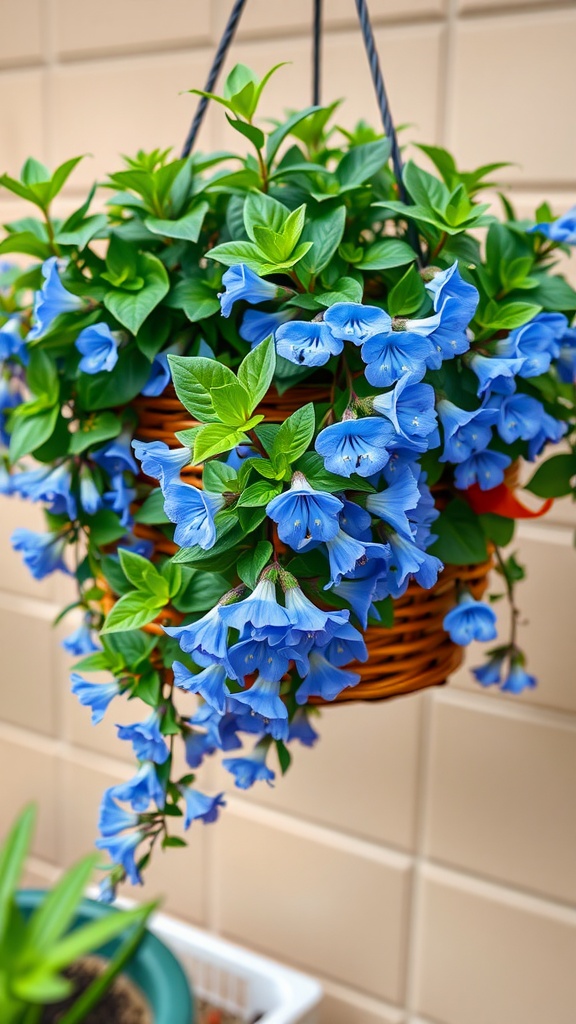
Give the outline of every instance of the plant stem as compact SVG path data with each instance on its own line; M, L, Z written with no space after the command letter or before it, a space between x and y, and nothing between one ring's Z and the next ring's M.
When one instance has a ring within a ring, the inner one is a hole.
M498 546L495 546L495 555L500 571L505 583L506 591L506 596L510 609L511 616L510 643L511 648L516 649L516 641L520 615L520 611L515 602L514 586L507 573L503 557Z
M439 241L430 254L429 259L431 262L437 257L446 243L448 237L446 232L442 232Z

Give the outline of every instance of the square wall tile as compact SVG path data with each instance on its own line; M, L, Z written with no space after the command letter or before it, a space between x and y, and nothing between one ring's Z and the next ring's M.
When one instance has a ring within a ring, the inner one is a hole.
M54 863L58 863L58 831L57 810L60 797L57 787L57 757L56 748L30 735L30 743L25 744L6 738L4 733L0 731L0 777L3 781L0 787L0 834L4 836L27 803L34 802L39 810L32 852L36 856Z
M416 698L323 708L320 715L311 720L320 737L312 750L296 743L291 746L293 758L289 771L283 777L278 770L274 789L257 783L247 794L248 799L311 821L377 841L408 849L412 849L414 838L420 712L421 700ZM222 785L231 790L232 777L222 769Z
M163 0L160 12L157 0L100 0L99 4L80 3L76 0L57 0L54 6L56 51L62 59L70 59L101 53L133 52L144 49L158 51L170 47L188 47L210 40L210 4L200 0Z
M41 60L43 48L42 0L3 0L2 7L2 31L0 35L0 63L5 64L27 63Z
M2 692L0 716L3 720L37 732L56 736L57 726L57 709L54 682L54 651L55 637L50 621L45 617L39 617L37 611L43 607L37 602L30 602L30 608L24 601L18 610L7 610L0 594L0 647L3 653L0 675Z
M0 134L0 165L3 171L17 177L25 160L31 155L42 161L45 155L44 114L43 95L45 88L45 79L43 71L14 71L4 71L0 76L0 108L2 112L2 126Z
M218 925L224 933L281 959L287 960L313 973L318 972L380 998L399 1001L403 982L403 960L409 880L408 862L399 856L364 856L364 844L337 845L309 833L285 830L276 822L248 820L230 809L222 817L215 835L219 916Z
M140 149L151 150L157 147L174 147L174 156L179 155L196 108L197 98L183 93L194 87L203 87L210 59L208 52L199 54L146 57L63 66L54 71L52 98L53 135L51 140L53 162L64 160L76 154L85 153L93 155L81 163L75 172L73 182L75 189L88 187L95 179L122 168L121 154L132 156ZM208 149L212 146L207 122L198 143L198 149Z
M403 1011L394 1008L380 1003L370 997L345 989L341 986L322 980L324 995L319 1010L318 1024L404 1024L405 1019Z
M280 33L295 33L310 34L312 25L313 5L307 0L295 0L289 5L267 0L250 0L242 14L237 37L256 36L278 37ZM445 9L445 0L371 0L369 5L371 21L375 23L382 21L403 21L421 17L437 17L442 15ZM355 6L350 0L332 0L323 7L323 26L325 30L347 27L360 32ZM222 32L231 8L229 0L212 0L217 14L217 29Z
M431 868L425 870L419 941L417 992L419 1011L442 1024L513 1024L542 1024L545 1020L557 1024L573 1024L576 1001L576 914L527 898L513 898L493 887L471 882Z
M576 728L571 724L551 724L544 717L516 715L509 707L501 710L491 701L482 712L478 703L470 707L450 702L449 695L436 699L433 708L432 741L429 782L430 790L426 853L432 858L567 902L576 903L576 815L573 809L573 780L576 774Z
M571 530L542 526L520 526L517 540L511 547L528 574L516 587L516 599L521 611L519 642L528 657L528 669L538 678L538 686L519 695L503 695L495 686L483 690L471 675L470 668L483 663L488 645L473 644L467 649L465 666L452 678L452 685L461 686L485 697L495 696L512 704L538 705L572 712L576 711L576 691L572 666L573 607L576 600L576 554L572 545ZM499 638L504 642L508 634L508 613L506 603L503 599L494 606L498 614ZM493 575L490 590L497 594L503 591L500 577Z
M450 115L451 133L449 144L455 151L458 162L470 168L496 160L509 160L518 165L501 170L500 178L513 181L561 183L576 183L576 108L565 99L573 94L572 57L576 43L576 11L568 9L505 17L457 21L454 75ZM534 69L541 66L542 54L554 54L554 74L534 74Z

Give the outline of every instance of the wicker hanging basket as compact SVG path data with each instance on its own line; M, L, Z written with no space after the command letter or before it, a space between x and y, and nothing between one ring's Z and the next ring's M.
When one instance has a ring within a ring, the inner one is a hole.
M484 563L471 566L446 566L434 588L426 591L413 581L403 596L394 601L394 621L391 627L370 626L364 634L369 656L365 664L353 666L361 677L360 684L343 691L331 704L384 699L444 683L463 661L463 649L454 644L442 626L444 616L455 605L459 587L464 583L477 600L485 592L492 563L491 558ZM168 388L162 396L155 398L139 398L134 402L139 424L136 436L143 441L162 440L171 447L177 447L176 432L196 425L179 401L172 388ZM269 422L281 423L295 410L308 402L327 403L330 396L325 388L300 386L279 396L273 388L265 397L257 410ZM178 547L158 528L137 523L134 530L137 536L152 541L158 554L173 555ZM168 608L164 617L144 628L157 636L162 633L162 625L179 623L184 616ZM202 471L200 466L189 466L182 471L182 478L192 484L202 487ZM447 495L446 485L436 485L433 489L437 503L443 503ZM324 704L321 698L311 698L309 703ZM106 601L109 609L113 600L110 594Z

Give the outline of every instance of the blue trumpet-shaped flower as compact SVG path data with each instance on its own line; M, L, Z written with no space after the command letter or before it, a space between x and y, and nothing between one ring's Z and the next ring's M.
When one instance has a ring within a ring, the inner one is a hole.
M117 725L118 738L132 742L135 755L140 760L145 761L149 760L157 764L163 764L169 756L169 749L160 731L160 714L155 710L144 722L127 725Z
M42 273L45 279L41 289L35 296L33 313L34 325L27 335L30 340L42 337L51 326L54 319L60 314L77 310L83 306L83 300L68 291L61 283L58 271L57 257L51 257L42 265Z
M472 455L457 466L454 474L456 487L460 489L466 489L477 483L481 490L489 490L501 484L504 479L504 471L511 463L511 458L503 453L487 450Z
M61 645L71 656L80 657L101 650L101 648L93 639L89 616L87 616L79 626L68 636L62 640Z
M140 461L143 473L152 478L158 480L163 491L175 480L179 477L180 470L190 463L190 450L185 447L171 449L163 441L142 442L135 439L132 443L136 458Z
M201 820L205 824L214 822L218 819L220 808L225 807L224 795L223 793L210 797L188 786L181 788L185 801L185 809L184 828L188 829L194 820Z
M328 325L333 336L343 341L350 340L356 345L361 345L370 337L375 334L385 334L392 331L392 322L388 313L379 307L355 303L339 302L331 306L324 315L324 322Z
M147 382L142 389L141 394L147 397L156 397L162 394L170 382L171 378L170 370L168 362L168 352L158 352L152 362L150 375Z
M343 341L334 337L329 326L325 322L313 321L291 321L280 326L275 333L276 348L278 355L296 364L308 366L323 366L331 356L340 354L343 347Z
M295 473L292 478L290 490L279 495L270 501L266 508L266 513L278 526L278 535L282 541L297 550L310 541L325 541L335 536L339 529L338 514L343 508L343 502L331 494L313 489L301 473Z
M411 447L416 440L417 447L425 449L429 443L423 440L428 437L436 430L437 420L435 408L435 393L432 385L420 383L412 384L407 377L401 379L393 389L374 398L373 403L374 409L381 415L390 420L396 432L403 440L403 446Z
M521 377L528 378L548 372L552 358L557 358L559 354L559 340L568 326L568 322L565 316L559 313L541 313L526 324L512 331L508 337L499 341L496 347L496 355L508 358L523 358L523 362L518 372Z
M307 598L299 586L292 586L287 589L285 594L286 608L290 618L290 628L285 637L285 643L296 648L300 651L308 650L315 643L325 644L349 618L349 611L327 611L320 609Z
M103 499L96 485L93 477L86 464L82 464L79 477L80 483L79 499L81 507L86 514L93 515L103 506Z
M81 331L76 340L75 345L82 356L79 365L79 370L90 375L106 371L111 373L118 360L118 341L106 323L99 323L88 327Z
M360 675L335 666L328 661L324 654L319 651L312 651L309 656L310 669L305 679L301 684L296 693L296 702L301 705L306 703L311 696L317 696L329 701L334 700L344 689L355 686L360 680Z
M526 394L517 393L510 396L493 396L489 402L489 406L495 409L498 417L496 424L499 435L507 444L513 444L517 439L529 440L535 437L539 432L542 426L545 411L541 402Z
M568 211L552 222L539 223L528 229L528 233L536 233L541 234L554 242L572 245L576 245L576 205Z
M358 561L365 557L366 549L364 544L351 537L340 529L337 535L327 543L331 577L329 582L323 589L327 589L340 583L342 577L354 570Z
M177 661L173 662L174 682L177 687L192 693L199 693L210 706L223 715L226 710L226 699L231 694L226 684L226 670L223 666L215 664L209 665L197 674L192 673L181 663Z
M120 692L119 684L115 681L105 684L97 684L91 683L74 671L71 675L72 684L71 691L79 700L82 705L91 707L92 711L91 719L93 726L101 722L110 703Z
M115 798L124 802L128 802L135 811L144 812L148 809L150 802L154 802L160 811L164 806L165 800L165 792L164 787L158 778L155 764L151 761L145 761L131 780L114 786L110 791Z
M465 461L471 454L487 449L492 437L492 424L496 421L497 413L493 408L482 407L471 411L463 410L447 400L443 399L438 403L438 411L444 435L444 449L439 461L447 461L453 463L459 463Z
M247 705L251 710L267 719L287 719L287 710L286 706L279 696L280 683L264 679L258 675L256 679L249 688L234 694L234 701Z
M287 611L277 602L275 585L270 578L264 577L257 585L251 594L243 600L234 604L219 605L219 614L225 624L238 630L242 639L246 634L258 639L282 639L291 623Z
M104 493L103 498L104 505L114 511L119 515L121 524L128 529L132 523L132 519L130 507L136 496L136 490L128 486L125 477L123 473L113 474L110 483L110 490Z
M175 482L165 489L164 509L167 516L172 522L177 524L174 536L175 543L182 547L200 546L204 550L210 549L216 541L216 528L213 517L224 506L224 499L221 494L213 493L179 482Z
M229 653L229 661L236 679L244 680L246 676L252 675L258 672L263 679L273 682L279 682L289 669L291 662L295 661L305 667L302 651L292 646L286 646L288 641L293 643L293 633L288 633L286 639L277 644L266 640L260 640L250 639L242 641L230 648Z
M296 711L289 725L288 741L298 740L303 745L307 747L311 747L315 744L319 737L310 722L310 718L309 709L300 706Z
M425 375L428 361L435 351L431 342L425 335L404 330L395 330L390 333L373 335L363 344L361 353L363 361L367 364L365 372L366 379L375 387L389 387L405 375L409 376L411 382L420 382Z
M373 614L377 611L373 607L374 593L378 571L375 565L369 559L367 563L356 568L353 573L342 579L334 588L334 593L340 597L348 603L364 629L367 627L369 614ZM375 617L379 617L376 612Z
M114 789L110 788L104 792L103 798L100 806L98 822L98 829L102 836L107 837L113 836L129 828L135 827L139 821L139 817L134 811L127 811L116 803Z
M222 763L224 768L234 776L236 787L243 789L248 789L257 781L263 780L271 784L275 777L275 773L265 765L270 740L263 744L257 744L251 756L224 759Z
M479 381L477 393L478 397L491 392L496 392L500 394L512 394L516 389L515 377L519 374L524 364L524 358L504 358L483 356L475 352L470 358L470 366L476 375Z
M503 655L495 655L484 664L478 667L472 668L472 672L477 681L483 686L497 685L501 685L501 679L502 667L505 659Z
M14 550L22 552L24 562L34 578L39 580L55 571L69 572L63 558L67 542L65 535L51 532L40 534L24 528L18 528L12 533L11 542Z
M268 313L256 310L246 310L239 331L240 336L250 344L252 349L274 334L280 326L293 318L296 314L295 310L272 313Z
M122 866L129 880L134 885L139 884L143 881L135 861L135 855L136 849L144 837L144 833L141 829L118 836L103 837L97 840L95 844L99 849L106 850L113 862Z
M229 317L233 306L236 301L242 300L253 304L257 304L277 297L283 290L274 284L262 279L245 264L240 264L229 268L223 275L222 282L226 290L219 294L222 316Z
M558 443L562 437L566 434L568 427L567 423L556 419L547 413L544 413L542 419L540 430L528 443L528 458L532 461L537 457L548 442Z
M514 661L507 677L504 681L501 687L502 692L507 692L517 694L521 693L526 689L535 688L537 685L537 678L526 672L520 662Z
M443 627L449 634L452 641L461 646L466 646L474 640L481 641L488 641L494 639L497 635L495 611L487 604L474 599L470 593L464 592L460 598L458 605L449 611L443 621Z
M412 540L412 532L407 512L416 508L420 499L420 489L411 471L406 469L400 473L395 481L384 490L374 494L369 494L366 499L366 508L374 515L378 516L394 529L408 538Z
M71 477L69 469L64 462L52 468L43 465L36 469L20 473L14 480L14 490L32 502L42 501L48 503L52 512L57 515L66 514L70 520L75 520L77 511L76 501L71 489Z
M217 605L195 622L183 626L173 627L164 627L164 631L170 636L178 640L181 648L184 652L191 655L197 664L205 666L215 663L226 664L227 650L228 624L220 617L220 606Z
M560 340L560 347L558 359L556 365L557 371L561 381L572 384L576 384L576 328L567 328Z
M12 315L0 328L0 363L15 356L19 358L23 364L27 364L29 358L26 343L21 334L21 318L17 315Z
M427 590L434 585L443 566L442 562L434 556L429 554L403 535L396 532L392 532L387 536L391 551L389 565L389 574L388 583L392 596L397 596L394 588L400 588L411 575Z
M441 309L446 298L451 298L457 301L465 326L471 321L475 313L479 299L478 290L471 284L463 280L459 271L457 259L450 267L436 274L433 279L425 284L426 289L432 294L435 312Z
M92 453L92 459L112 477L126 471L136 474L138 470L138 466L132 454L131 447L131 435L127 432L122 432L118 437Z
M387 446L392 446L395 434L391 424L378 417L366 417L362 419L348 418L327 427L320 432L316 440L315 447L324 460L326 469L338 475L349 478L354 472L363 477L371 476L381 470L386 464L390 456Z
M329 642L324 645L318 644L324 657L334 666L341 667L354 660L364 662L368 660L368 651L361 633L350 622L345 622L339 625Z

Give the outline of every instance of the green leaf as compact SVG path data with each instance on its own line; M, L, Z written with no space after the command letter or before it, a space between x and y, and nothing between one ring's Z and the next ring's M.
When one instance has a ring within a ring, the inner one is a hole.
M87 954L96 952L112 940L134 925L146 919L150 912L150 905L145 905L129 910L116 911L110 907L106 915L76 929L54 945L46 957L45 964L46 968L60 970Z
M80 157L72 158L59 165L52 176L50 181L49 202L60 192L70 175L78 164L84 157Z
M258 127L241 120L233 118L226 114L227 119L232 128L233 128L246 138L259 150L263 149L265 142L265 135Z
M342 491L342 478L336 474L331 473L325 469L323 459L315 452L305 452L303 456L299 459L295 468L302 473L315 489L336 493ZM374 487L365 479L353 474L346 485L347 491L374 492Z
M354 187L361 185L384 168L389 158L391 150L391 143L389 139L382 139L377 141L355 146L345 154L336 170L336 176L341 186Z
M80 252L87 246L90 241L98 235L104 236L107 230L108 222L106 215L102 214L98 214L89 217L79 223L76 228L66 230L65 225L56 232L55 237L55 241L62 246L71 246Z
M133 591L122 596L107 615L101 633L109 633L140 628L153 620L160 613L166 602L144 591Z
M311 242L311 249L300 259L299 270L316 277L327 266L337 250L343 237L346 218L346 207L342 205L332 210L322 210L320 214L309 219L305 225L300 238L301 242Z
M150 376L150 362L135 346L120 350L117 363L112 373L106 371L92 375L81 374L77 383L79 404L82 409L93 411L127 405L139 394Z
M412 161L408 161L404 169L403 179L406 187L416 205L421 206L426 210L432 208L439 212L444 211L450 200L450 191L444 184L431 174L421 169Z
M52 408L30 415L14 418L9 446L10 459L13 464L26 455L34 452L51 437L58 421L59 407L55 404Z
M234 380L226 383L222 388L212 388L211 397L214 412L220 422L228 426L235 427L242 426L249 417L251 404L249 394L240 382L235 377Z
M276 363L276 354L274 340L272 335L248 353L238 368L238 380L243 386L249 397L249 412L253 411L269 389L274 374Z
M155 708L158 706L161 697L162 689L161 677L159 672L152 670L141 675L136 686L132 692L133 697L141 700L148 705Z
M88 884L100 859L98 854L90 854L68 869L59 881L47 893L44 899L29 921L26 938L26 947L30 950L42 952L47 949L65 933L74 920Z
M73 988L72 983L59 975L41 967L36 970L14 978L12 985L16 997L28 1004L44 1005L62 1000L69 996Z
M59 384L58 373L54 362L46 352L39 349L33 351L26 372L26 380L29 387L35 396L44 398L47 405L53 405L58 401L59 393Z
M282 740L276 740L276 747L278 759L282 775L284 775L288 770L290 766L292 757L289 751Z
M289 417L280 427L275 438L272 453L274 460L277 456L284 455L290 463L299 458L308 448L314 435L315 425L314 407L312 403L308 403Z
M234 373L227 367L218 361L202 357L186 357L169 355L168 359L176 392L179 399L191 415L202 422L218 422L219 418L213 409L212 392L216 389L223 389L227 386L236 387L238 383Z
M297 125L323 109L319 106L312 106L293 114L282 124L271 133L269 134L266 147L266 162L269 168L281 144Z
M513 537L515 528L515 520L491 513L480 514L479 518L481 525L486 537L499 547L505 547L510 543Z
M74 671L85 672L91 672L104 671L109 668L108 657L102 652L96 652L96 653L88 655L79 662L74 665Z
M196 614L213 608L218 601L229 588L229 584L224 577L213 572L200 571L184 569L184 572L191 573L191 577L180 592L173 600L173 604L176 609L184 613Z
M416 261L416 255L411 246L399 239L391 238L377 241L365 249L362 259L356 264L357 268L364 271L379 270L385 270L405 265Z
M429 550L437 557L447 564L459 565L474 564L485 562L488 556L485 536L478 517L463 499L455 499L448 504L434 524L434 532L439 537Z
M213 289L204 281L196 278L178 282L168 295L165 304L171 308L182 309L191 322L197 322L207 318L220 310L220 303Z
M254 589L261 573L268 564L273 554L273 549L272 544L268 541L259 541L254 548L241 554L237 562L236 567L237 572L241 579L250 589Z
M208 491L220 493L229 492L234 492L238 486L237 471L224 463L216 460L212 460L203 468L203 487Z
M251 241L255 242L254 227L268 227L272 232L280 233L288 218L290 211L286 206L266 193L254 191L248 194L244 202L243 217L245 229Z
M102 509L93 516L84 516L84 522L89 532L91 543L97 547L101 547L120 539L126 534L126 528L123 527L117 514L109 509Z
M137 292L128 292L117 289L107 292L104 297L104 305L121 324L134 334L136 334L150 313L161 301L168 292L170 285L168 275L164 266L158 258L149 253L141 253L138 259L138 270L144 281L144 286Z
M0 254L4 254L14 252L32 256L45 261L51 254L51 250L48 241L43 241L31 231L22 231L13 233L4 238L0 243Z
M576 453L562 454L551 457L540 465L525 488L532 493L543 498L555 498L565 496L573 491L572 481L576 473Z
M265 480L259 480L247 487L241 494L237 503L237 507L256 507L265 505L280 493L283 485L269 482Z
M117 437L122 428L121 420L113 413L108 410L102 413L84 420L79 426L78 430L71 435L70 442L70 453L76 455L84 451L89 447Z
M9 917L11 904L23 870L24 864L29 852L36 819L36 806L30 803L23 810L10 830L0 849L0 939L4 938Z
M147 228L154 234L169 238L183 239L196 243L199 237L204 219L209 207L208 202L202 202L177 220L168 220L150 216L146 218L144 222Z
M150 525L164 524L170 522L164 511L164 497L160 488L157 488L147 497L134 516L135 522Z
M115 634L107 635L103 640L106 652L112 655L115 664L120 666L120 671L124 666L130 671L136 671L148 658L157 643L156 638L139 630L133 630Z
M388 310L391 316L407 315L417 311L425 298L426 294L422 280L415 267L411 265L408 270L391 290L388 297Z
M483 328L493 330L510 330L525 324L540 312L542 307L533 303L519 302L496 301L490 300L481 312L476 313L476 318Z
M363 294L363 286L357 279L350 277L339 277L332 290L318 293L316 295L316 299L323 305L328 307L340 302L353 302L357 303L362 302Z
M165 601L168 599L168 585L161 577L153 563L147 559L125 548L120 548L118 553L122 570L129 581L138 589L145 590L150 594L154 594Z
M193 454L193 464L199 464L211 457L230 450L239 444L248 442L248 438L242 429L235 429L229 425L218 423L211 423L203 427L196 436Z

